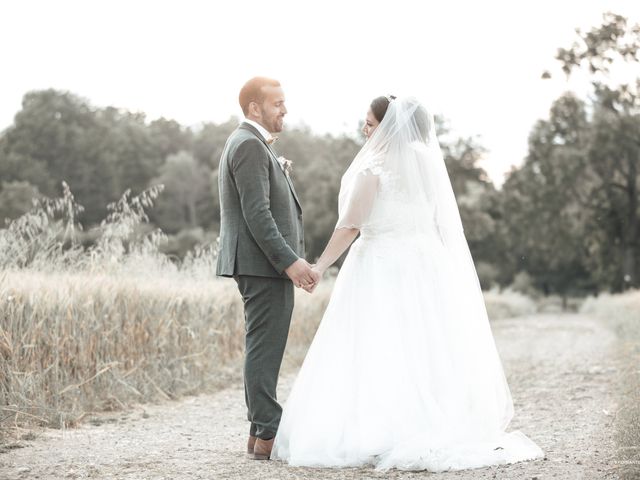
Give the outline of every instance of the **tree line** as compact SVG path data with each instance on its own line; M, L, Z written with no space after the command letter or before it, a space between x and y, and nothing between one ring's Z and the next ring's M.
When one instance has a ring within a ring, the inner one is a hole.
M501 189L496 188L478 163L485 151L474 138L454 138L442 117L437 119L439 137L471 250L483 287L512 285L530 293L577 295L605 290L618 291L639 286L640 242L639 179L640 173L640 83L615 85L602 79L612 65L622 63L639 65L640 29L619 15L605 14L603 24L587 32L578 32L578 41L568 49L559 49L556 57L566 75L584 72L592 78L592 94L586 99L567 92L553 103L548 118L537 122L529 135L529 151L522 166L512 169ZM165 118L148 121L144 114L111 107L99 108L73 93L50 89L26 93L12 125L0 134L0 219L14 219L30 209L33 197L60 195L63 181L69 184L78 202L85 207L78 219L88 232L85 241L91 243L90 229L107 215L106 207L129 189L135 194L153 185L164 184L164 190L149 213L150 224L170 235L165 250L178 258L195 245L215 241L219 226L219 204L217 188L218 161L227 136L237 127L238 119L187 127ZM275 146L278 153L294 161L293 178L304 208L307 251L311 260L320 254L337 220L337 199L341 176L365 140L357 132L341 135L318 135L300 126L283 132Z

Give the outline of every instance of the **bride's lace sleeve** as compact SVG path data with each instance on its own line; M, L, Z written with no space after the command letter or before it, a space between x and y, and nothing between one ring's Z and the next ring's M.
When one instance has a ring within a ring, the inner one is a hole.
M344 186L345 191L341 192L339 203L339 218L335 229L344 228L355 228L360 229L368 223L379 189L381 168L376 165L371 165L355 174L350 181L348 186Z

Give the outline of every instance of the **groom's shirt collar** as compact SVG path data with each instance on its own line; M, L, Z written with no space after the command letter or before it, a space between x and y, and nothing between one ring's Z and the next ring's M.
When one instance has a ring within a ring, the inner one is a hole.
M263 126L256 122L252 120L245 118L244 117L243 122L247 123L252 126L258 131L265 141L268 141L272 136Z

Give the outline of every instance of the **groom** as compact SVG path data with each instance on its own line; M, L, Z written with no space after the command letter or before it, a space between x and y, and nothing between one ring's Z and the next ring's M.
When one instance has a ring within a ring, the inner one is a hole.
M283 170L271 145L275 138L270 134L282 131L286 112L284 93L278 81L257 76L248 81L240 91L239 102L245 117L243 122L228 138L221 156L219 166L219 189L221 214L220 241L216 275L234 277L243 299L245 318L245 351L244 374L245 399L251 424L247 450L251 459L264 460L269 458L283 409L276 400L276 389L278 376L287 339L294 302L294 286L310 289L319 281L318 276L304 259L302 210L291 180Z

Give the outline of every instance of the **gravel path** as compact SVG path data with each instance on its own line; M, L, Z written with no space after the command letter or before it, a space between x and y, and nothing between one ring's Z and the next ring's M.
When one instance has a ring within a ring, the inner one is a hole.
M47 430L37 433L0 455L0 479L54 479L77 478L119 479L330 479L398 478L471 479L623 478L621 472L638 467L628 478L640 478L640 465L624 466L618 461L614 418L619 402L617 384L620 370L625 367L616 353L616 335L596 319L576 314L544 314L492 322L492 327L514 399L515 415L509 430L519 429L536 441L546 453L546 458L537 461L463 471L435 474L427 472L376 472L370 468L341 470L293 468L278 462L258 462L245 459L243 455L247 427L241 386L237 385L212 395L203 395L157 405L142 405L130 411L96 416L91 422L72 430ZM288 375L281 379L280 397L285 399L294 376Z

